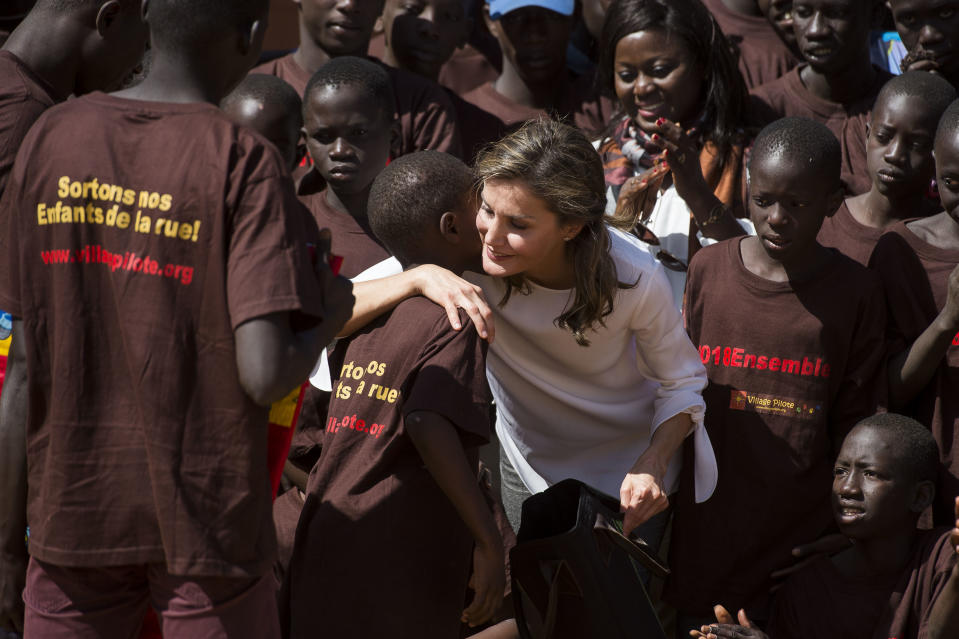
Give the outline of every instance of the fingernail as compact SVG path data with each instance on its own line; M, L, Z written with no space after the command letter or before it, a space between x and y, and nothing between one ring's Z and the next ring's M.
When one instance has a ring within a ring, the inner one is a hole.
M647 180L642 180L640 184L642 186L646 186L647 184Z
M665 118L659 117L656 122L657 125L661 125L665 123L666 122Z
M654 134L651 136L653 140L659 140L659 138L658 134Z

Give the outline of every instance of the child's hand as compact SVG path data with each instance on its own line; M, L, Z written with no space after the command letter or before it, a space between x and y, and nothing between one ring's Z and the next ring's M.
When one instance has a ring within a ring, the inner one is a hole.
M722 606L717 606L717 619L719 623L701 627L700 631L693 630L689 632L691 636L709 639L769 639L768 635L756 628L748 618L744 610L740 610L738 614L739 624L735 624L729 614ZM725 614L721 616L719 609Z
M490 620L497 610L502 602L505 589L505 561L502 545L483 545L477 544L473 553L473 572L469 585L474 592L473 600L463 612L462 621L472 627L478 626Z

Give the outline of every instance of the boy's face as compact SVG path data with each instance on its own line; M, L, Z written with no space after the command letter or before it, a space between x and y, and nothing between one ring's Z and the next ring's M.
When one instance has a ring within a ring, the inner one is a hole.
M348 55L365 56L375 23L383 8L383 0L294 0L300 7L300 20L315 44L331 56Z
M482 257L483 243L476 225L476 217L481 201L475 189L471 189L469 194L465 197L462 205L459 210L455 212L457 220L457 227L463 238L457 249L463 258L464 269L479 273L483 273L483 261Z
M749 212L764 250L771 259L786 264L800 264L815 246L816 238L825 217L834 213L843 198L838 176L828 176L825 171L779 153L751 157L749 176ZM830 191L822 185L835 182L836 188Z
M491 31L498 41L504 56L517 70L524 82L538 85L556 81L565 73L566 61L566 49L572 25L572 18L542 7L527 6L506 13L497 20L489 20L488 24Z
M390 153L392 113L388 114L365 93L354 86L342 85L338 87L317 86L307 98L307 106L304 112L304 132L307 148L317 170L337 193L355 194L367 189L380 171L385 167Z
M251 97L236 101L223 110L230 119L239 124L253 129L275 145L280 152L285 164L291 171L295 168L299 158L298 146L300 131L299 115L295 113L289 113L276 103L266 103Z
M945 210L953 220L959 223L959 131L954 131L949 135L945 135L940 138L935 146L935 156L937 181L941 202Z
M758 0L757 4L761 12L773 26L779 36L791 47L796 47L796 36L794 31L793 10L793 0Z
M407 70L435 80L439 75L440 69L452 55L455 49L467 40L469 20L465 12L463 0L388 0L384 8L383 19L386 44L402 67Z
M955 85L959 80L959 0L890 0L886 3L893 15L896 28L905 46L910 52L920 51L929 53L942 74Z
M921 510L917 486L896 451L895 443L878 430L867 426L858 426L847 436L835 463L832 493L833 513L841 532L854 539L866 539L896 533L914 524L915 508Z
M827 75L843 70L851 63L857 62L868 56L868 39L871 21L870 0L794 0L793 5L794 30L798 47L804 57L817 72Z
M929 187L935 168L932 152L937 122L935 115L930 113L926 104L920 97L897 95L890 95L877 104L873 111L866 144L867 156L867 166L877 190L888 198L906 197L924 193Z

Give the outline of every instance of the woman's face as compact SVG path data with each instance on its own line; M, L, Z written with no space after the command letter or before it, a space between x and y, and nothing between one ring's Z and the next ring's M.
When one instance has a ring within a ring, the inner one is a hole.
M702 68L695 62L695 56L682 39L659 29L634 32L622 39L616 44L613 69L615 91L626 114L641 128L650 131L660 117L689 127L702 108L704 78Z
M561 224L557 215L549 209L547 203L535 196L521 180L490 180L484 183L476 224L483 244L482 258L484 271L493 277L504 277L522 274L533 282L548 286L569 269L566 256L566 242L579 232L583 226L575 224Z

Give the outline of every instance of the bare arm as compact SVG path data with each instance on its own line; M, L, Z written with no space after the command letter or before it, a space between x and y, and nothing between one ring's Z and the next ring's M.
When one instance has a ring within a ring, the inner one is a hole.
M490 619L500 605L505 588L505 572L502 540L498 529L480 490L475 468L470 466L455 428L446 418L436 413L416 410L408 415L405 422L407 431L431 475L455 508L475 540L473 587L475 594L473 601L463 614L463 620L474 627Z
M0 629L23 631L23 604L21 599L28 557L24 541L27 523L26 512L27 489L26 449L27 385L26 359L22 335L22 321L13 320L13 334L0 404Z
M951 273L949 278L947 300L942 310L929 326L907 350L892 358L888 368L891 409L899 409L913 399L932 378L959 330L959 265Z
M492 342L494 332L492 314L481 289L447 270L434 265L422 265L389 277L354 284L354 295L356 299L352 316L340 332L339 337L345 337L367 325L377 317L391 310L402 301L410 297L421 295L444 307L452 327L456 330L462 329L457 308L463 308L470 317L480 336Z
M621 487L621 508L625 513L623 531L627 536L637 527L668 507L668 497L663 488L663 480L670 461L692 429L692 419L688 413L679 413L662 423L653 435L649 447L641 455L627 474Z

